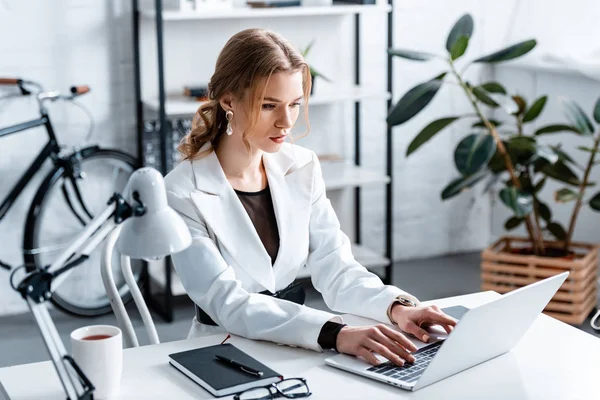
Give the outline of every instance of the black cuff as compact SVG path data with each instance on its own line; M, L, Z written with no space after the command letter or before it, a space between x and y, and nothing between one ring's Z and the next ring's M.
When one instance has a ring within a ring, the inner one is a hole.
M327 321L323 326L320 332L318 339L318 344L324 349L332 349L337 351L337 337L341 329L347 324L342 324L337 322Z

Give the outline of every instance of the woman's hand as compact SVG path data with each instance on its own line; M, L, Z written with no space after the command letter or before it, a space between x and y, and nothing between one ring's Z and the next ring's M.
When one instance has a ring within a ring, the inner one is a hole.
M368 362L373 365L378 365L380 362L373 353L376 353L384 357L393 363L400 366L404 365L405 361L412 363L416 359L409 353L417 350L416 346L401 333L387 326L382 324L374 326L353 327L347 326L342 328L337 337L336 345L338 352L362 357Z
M397 324L399 328L403 331L413 335L424 342L428 342L429 335L425 328L435 325L440 325L449 334L458 321L446 314L436 305L428 306L407 307L399 304L395 304L391 311L392 318Z

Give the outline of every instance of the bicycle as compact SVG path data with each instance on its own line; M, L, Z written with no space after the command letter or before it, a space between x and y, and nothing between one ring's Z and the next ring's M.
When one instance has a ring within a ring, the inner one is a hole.
M70 101L91 91L88 86L72 86L69 94L62 94L58 91L44 91L40 83L16 78L0 78L0 85L16 87L15 92L2 98L36 95L40 118L0 128L0 138L38 127L45 127L49 139L47 143L0 204L0 223L31 179L40 172L45 161L51 159L53 166L36 191L27 214L23 239L23 255L24 267L27 272L47 267L60 252L83 228L98 213L106 207L106 200L113 192L122 192L131 174L140 166L136 158L118 150L101 148L95 145L65 152L57 138L46 106L47 102ZM96 316L111 312L112 310L101 279L99 268L100 249L96 249L85 262L73 269L54 294L51 301L58 308L68 313L80 316ZM114 272L123 302L128 302L131 298L128 287L118 267ZM0 267L11 271L12 266L0 260ZM119 265L118 254L114 253L112 265ZM136 277L139 281L140 265L136 269ZM93 121L88 113L92 127Z

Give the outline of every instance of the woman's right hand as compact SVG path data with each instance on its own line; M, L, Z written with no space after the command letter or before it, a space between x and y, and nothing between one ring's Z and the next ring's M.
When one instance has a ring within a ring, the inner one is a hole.
M415 361L415 357L409 353L416 351L417 347L401 333L385 325L382 324L374 326L352 327L348 326L344 326L338 334L336 344L338 352L362 357L368 362L373 365L377 365L381 363L373 353L379 354L398 366L402 366L407 361L411 363Z

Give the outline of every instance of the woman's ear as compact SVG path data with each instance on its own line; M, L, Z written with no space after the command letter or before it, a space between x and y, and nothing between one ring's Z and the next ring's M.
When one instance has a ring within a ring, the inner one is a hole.
M232 110L235 108L235 100L234 96L230 94L225 94L227 95L222 96L219 102L221 106L225 111Z

